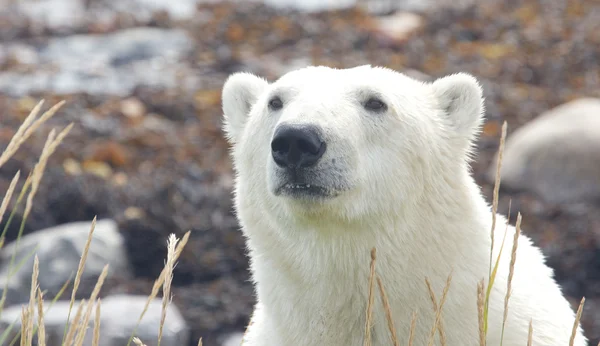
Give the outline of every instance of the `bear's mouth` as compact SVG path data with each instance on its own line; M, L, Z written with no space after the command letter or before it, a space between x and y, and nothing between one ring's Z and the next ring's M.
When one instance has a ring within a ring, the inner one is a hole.
M296 183L285 183L277 190L277 194L293 198L318 198L331 197L331 194L329 190L323 187L312 184Z

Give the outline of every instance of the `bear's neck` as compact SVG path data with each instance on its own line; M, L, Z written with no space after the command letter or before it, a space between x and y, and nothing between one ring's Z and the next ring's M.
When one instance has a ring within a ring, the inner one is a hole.
M371 248L377 248L377 268L388 276L388 280L423 280L425 276L446 275L457 266L469 261L482 261L487 257L490 239L491 211L471 177L457 184L451 194L417 202L410 210L397 210L361 220L316 222L310 224L287 222L285 231L274 228L282 226L269 218L257 217L251 225L244 225L252 258L252 271L256 281L259 296L270 294L279 289L271 284L275 282L287 286L286 292L302 291L309 287L321 287L334 295L347 290L368 278Z

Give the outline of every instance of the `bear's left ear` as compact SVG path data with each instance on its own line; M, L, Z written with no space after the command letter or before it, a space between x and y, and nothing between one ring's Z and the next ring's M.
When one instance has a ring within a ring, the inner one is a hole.
M466 73L458 73L437 79L433 82L432 86L440 106L445 113L454 129L462 136L471 140L478 131L483 120L484 104L482 88L476 78Z
M252 107L259 97L269 84L266 80L250 73L243 72L239 72L230 76L224 84L222 92L222 105L224 116L224 131L230 143L236 143L246 124L247 118Z

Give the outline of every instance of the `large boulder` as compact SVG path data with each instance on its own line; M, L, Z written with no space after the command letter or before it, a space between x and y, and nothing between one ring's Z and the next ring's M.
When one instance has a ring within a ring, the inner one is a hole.
M91 227L91 222L74 222L41 230L22 237L18 247L15 240L0 250L0 287L1 289L9 278L6 304L19 304L28 302L33 268L34 254L37 254L39 261L39 274L38 279L41 290L47 290L49 294L57 293L69 278L74 279ZM81 277L82 281L95 282L106 264L109 264L108 278L130 278L130 271L125 250L124 240L119 232L115 221L107 219L97 221L88 253L84 270ZM10 263L16 247L16 254L15 259L11 268ZM9 277L9 273L20 265L17 272Z
M582 98L559 106L546 112L508 136L505 147L501 170L502 186L515 190L527 190L536 194L551 203L561 203L584 202L600 198L600 99L590 98ZM496 158L487 172L488 179L493 182L496 172Z

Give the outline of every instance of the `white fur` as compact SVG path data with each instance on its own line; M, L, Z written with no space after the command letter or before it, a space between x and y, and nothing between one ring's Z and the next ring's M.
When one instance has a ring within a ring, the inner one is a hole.
M364 66L359 68L340 70L323 67L310 67L288 73L272 84L248 74L234 74L225 84L223 94L225 129L232 144L232 156L236 172L235 205L251 258L251 269L258 301L243 344L249 346L357 346L363 343L371 247L377 247L377 272L385 286L401 345L407 342L412 312L417 310L415 345L426 345L435 318L424 278L429 278L439 301L448 274L454 274L442 316L448 346L478 345L477 282L488 277L492 212L469 173L469 154L482 120L483 105L481 88L472 76L457 73L426 84L388 69ZM526 345L529 321L533 319L533 345L568 345L575 314L557 284L539 249L523 234L519 244L503 345ZM270 144L276 126L284 123L316 125L323 129L329 147L317 167L322 184L342 182L338 197L322 200L296 200L272 194L276 168L272 162ZM506 240L490 302L488 345L499 345L504 302L514 230L501 215L497 217L495 257L507 228ZM374 306L373 346L392 345L382 305L377 294ZM360 97L371 92L379 92L389 107L384 114L371 114L361 106ZM266 104L275 91L285 103L281 111L271 112ZM580 328L574 345L586 345Z

